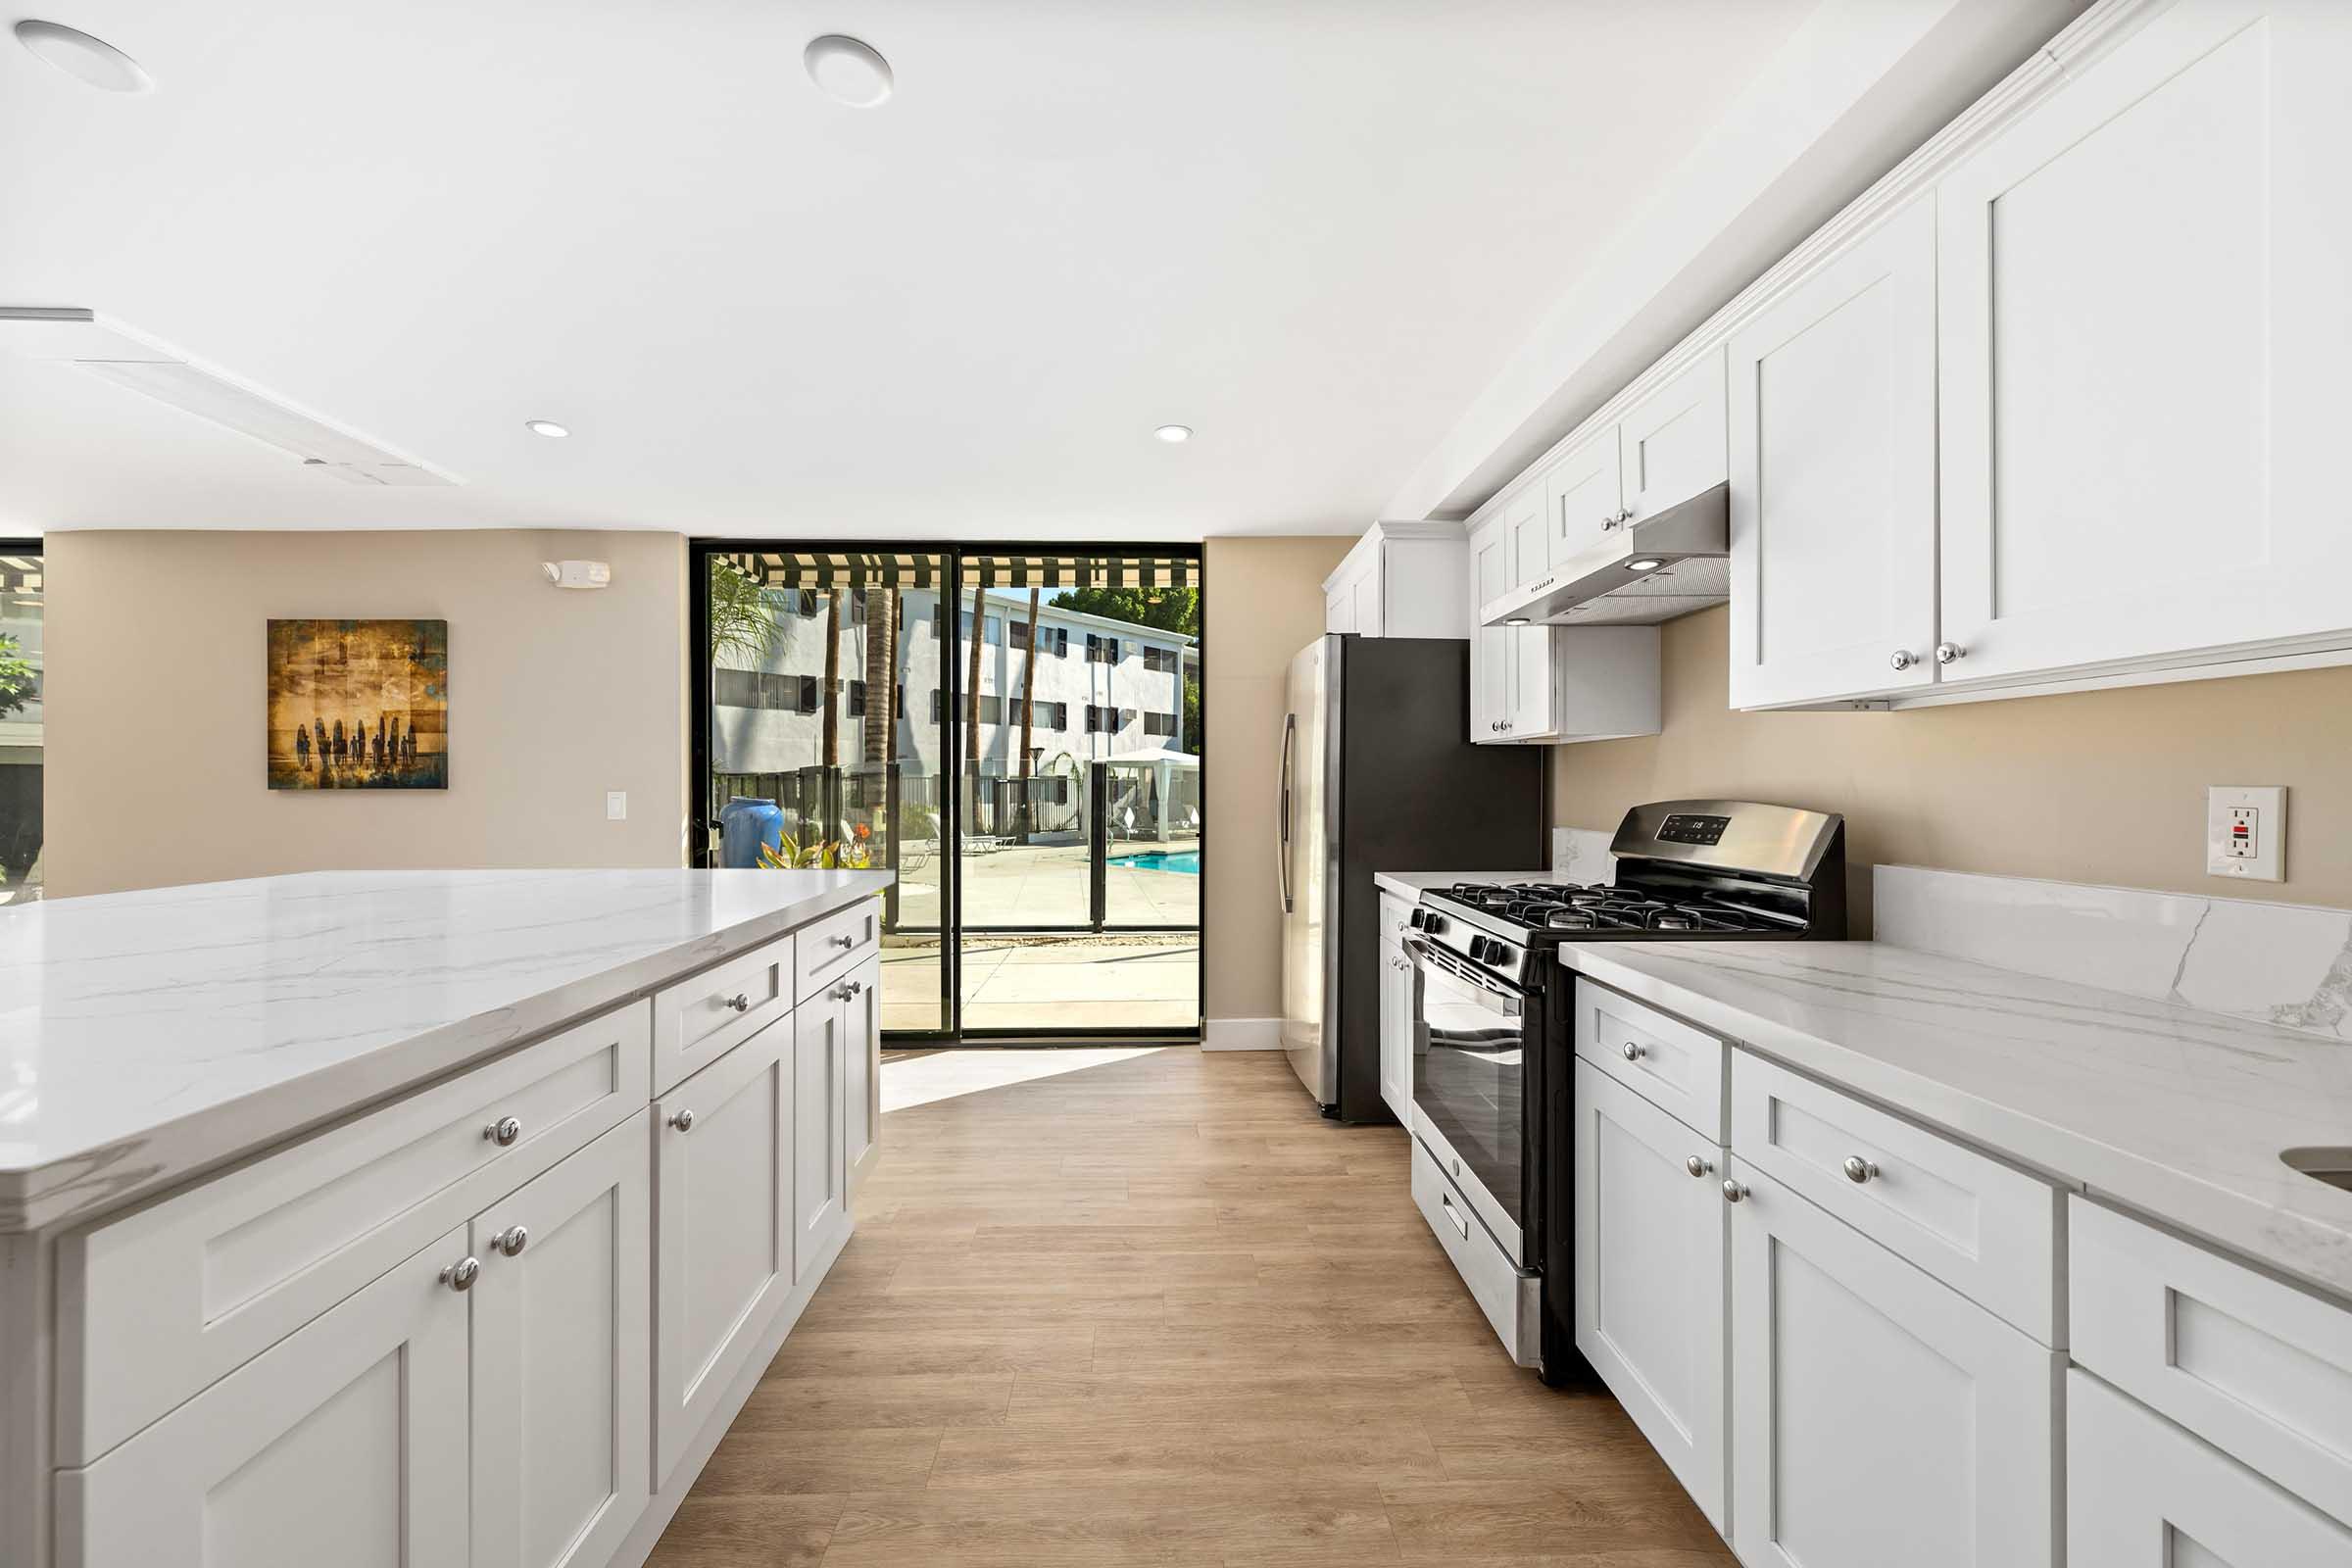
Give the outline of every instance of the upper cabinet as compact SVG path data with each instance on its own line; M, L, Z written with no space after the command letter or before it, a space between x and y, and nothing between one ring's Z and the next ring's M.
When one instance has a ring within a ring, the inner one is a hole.
M1465 609L1471 566L1462 524L1453 522L1375 522L1325 581L1327 632L1378 637L1468 638L1475 623Z
M1549 526L1548 564L1561 564L1597 543L1623 522L1619 430L1610 425L1567 453L1545 472L1541 485L1528 487L1543 494Z
M1732 612L1731 699L1735 707L1765 706L1921 685L1933 680L1936 486L1935 233L1933 205L1924 195L1751 320L1730 343Z
M1623 502L1616 525L1634 524L1724 482L1727 474L1727 409L1725 357L1721 350L1710 350L1686 371L1628 411L1617 430Z
M2341 161L2352 140L2352 7L2316 1L2181 0L1967 156L1937 187L1937 243L1942 487L1940 635L1955 660L1945 678L1979 679L2343 631L2352 624L2352 543L2337 443L2352 417L2345 276L2352 268L2352 191Z

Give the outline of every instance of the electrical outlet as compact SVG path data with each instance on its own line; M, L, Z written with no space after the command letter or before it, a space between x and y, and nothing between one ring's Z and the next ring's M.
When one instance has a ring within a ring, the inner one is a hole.
M2207 870L2209 875L2277 882L2282 881L2285 829L2285 788L2279 787L2209 786L2207 820Z
M626 793L622 791L608 791L606 798L606 818L611 821L625 820L627 813L627 800Z

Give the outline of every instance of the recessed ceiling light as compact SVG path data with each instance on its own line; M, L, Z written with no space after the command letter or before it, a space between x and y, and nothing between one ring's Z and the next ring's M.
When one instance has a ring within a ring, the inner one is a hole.
M137 94L152 89L153 79L134 60L101 39L58 23L28 19L15 23L15 35L29 52L87 84L105 91Z
M1191 427L1181 424L1170 423L1156 427L1153 433L1157 439L1172 444L1187 442L1194 433Z
M1626 563L1627 569L1640 572L1645 572L1660 568L1664 564L1662 560L1654 558L1639 558Z
M570 433L567 427L556 421L544 419L532 419L525 421L525 428L538 435L550 438L565 438Z
M805 68L814 84L829 97L849 107L875 107L890 99L896 83L891 66L880 53L860 40L846 35L830 34L811 39L804 53Z
M1526 626L1531 623L1530 617L1525 616L1507 617L1505 626L1516 627Z

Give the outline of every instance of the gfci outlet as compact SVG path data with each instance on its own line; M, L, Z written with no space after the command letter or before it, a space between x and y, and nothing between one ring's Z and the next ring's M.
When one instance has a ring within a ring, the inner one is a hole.
M2285 788L2279 787L2211 786L2208 793L2207 833L2207 870L2210 875L2276 882L2283 880L2283 857L2285 834Z

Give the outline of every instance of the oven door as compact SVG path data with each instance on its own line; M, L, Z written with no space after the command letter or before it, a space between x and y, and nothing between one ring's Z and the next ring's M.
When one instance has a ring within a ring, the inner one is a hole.
M1521 1269L1534 1268L1525 1244L1526 1056L1539 1043L1531 1036L1542 1018L1536 997L1490 976L1448 952L1419 940L1406 943L1418 971L1419 1014L1416 1022L1412 1075L1415 1133L1444 1171L1449 1174L1497 1243Z

